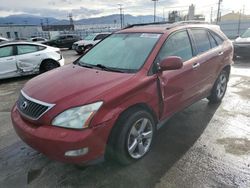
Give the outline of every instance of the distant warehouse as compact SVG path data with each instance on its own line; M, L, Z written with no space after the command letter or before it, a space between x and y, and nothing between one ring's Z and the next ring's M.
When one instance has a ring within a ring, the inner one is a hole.
M40 26L34 25L30 25L24 24L26 25L10 24L3 24L5 25L0 25L0 36L2 37L15 39L20 38L26 38L31 36L35 34L34 33L42 32L42 27Z

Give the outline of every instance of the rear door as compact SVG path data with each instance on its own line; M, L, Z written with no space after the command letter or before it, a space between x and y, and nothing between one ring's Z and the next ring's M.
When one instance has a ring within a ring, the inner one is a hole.
M157 57L156 63L158 63L165 58L169 56L177 56L182 58L183 62L183 66L180 70L165 71L161 73L158 73L158 77L159 81L158 85L160 85L161 95L163 103L163 119L182 109L190 104L194 101L194 97L197 91L197 79L199 79L197 72L193 67L196 63L196 58L193 58L193 50L189 35L186 30L182 30L174 33L168 37L166 41Z
M12 45L10 45L6 46L0 47L0 78L5 78L17 75L16 57L14 55L14 49Z
M17 60L17 64L18 68L23 72L21 73L35 72L39 70L39 67L42 59L42 55L40 49L38 45L28 44L20 44L16 46L17 48L17 54L16 58Z
M204 28L192 28L191 30L190 28L191 35L193 39L195 47L195 53L197 61L196 67L197 73L197 82L198 90L197 95L199 96L203 96L207 95L213 86L214 82L214 78L216 74L217 75L216 71L220 65L221 60L222 62L223 54L223 50L221 46L218 46L217 42L215 40L208 30Z

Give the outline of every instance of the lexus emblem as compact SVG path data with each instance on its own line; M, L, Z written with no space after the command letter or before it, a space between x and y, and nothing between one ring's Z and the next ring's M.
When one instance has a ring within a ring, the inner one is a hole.
M22 106L20 106L22 110L25 110L26 109L28 105L27 101L25 101L20 105Z

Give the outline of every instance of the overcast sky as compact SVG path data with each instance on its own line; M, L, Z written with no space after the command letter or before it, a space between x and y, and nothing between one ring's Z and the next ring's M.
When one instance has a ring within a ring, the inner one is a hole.
M97 17L112 14L118 14L119 12L118 5L119 3L123 5L125 14L140 15L153 15L153 4L152 0L85 0L21 0L1 0L0 9L0 17L5 16L16 14L30 14L47 17L53 17L61 19L67 19L67 15L71 12L73 13L74 19L86 18L93 17ZM159 0L157 3L157 16L163 16L164 11L166 16L169 10L179 10L184 14L188 11L188 6L192 3L196 5L196 13L200 13L205 14L208 20L210 19L211 7L213 7L213 15L215 18L218 4L218 0L187 0L183 1L179 0ZM223 0L222 5L222 14L230 12L234 10L236 12L243 8L243 5L245 5L245 13L250 14L250 0Z

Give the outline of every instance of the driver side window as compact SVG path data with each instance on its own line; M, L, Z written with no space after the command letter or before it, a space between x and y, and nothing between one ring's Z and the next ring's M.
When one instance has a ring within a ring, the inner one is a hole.
M182 31L175 33L169 37L163 46L159 54L158 55L157 61L159 62L165 58L166 58L169 56L177 56L182 58L183 62L184 62L192 58L193 56L192 48L189 37L187 31Z

